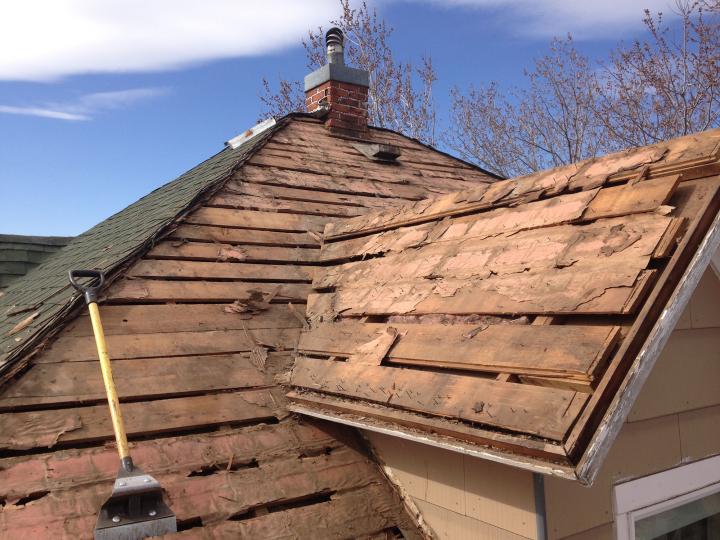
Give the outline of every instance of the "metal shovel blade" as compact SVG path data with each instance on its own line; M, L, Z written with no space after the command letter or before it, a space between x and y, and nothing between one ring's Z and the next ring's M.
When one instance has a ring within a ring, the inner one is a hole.
M94 536L95 540L137 540L170 533L177 532L176 517L163 500L163 492L159 483L151 476L136 468L131 473L121 470L115 482L111 495L101 508L96 524Z

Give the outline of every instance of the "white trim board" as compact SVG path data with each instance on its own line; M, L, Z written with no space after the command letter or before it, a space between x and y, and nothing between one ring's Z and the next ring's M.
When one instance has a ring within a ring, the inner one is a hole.
M618 484L613 489L613 506L615 517L616 536L618 540L634 540L634 523L638 520L693 501L720 491L720 455L709 458L630 481Z

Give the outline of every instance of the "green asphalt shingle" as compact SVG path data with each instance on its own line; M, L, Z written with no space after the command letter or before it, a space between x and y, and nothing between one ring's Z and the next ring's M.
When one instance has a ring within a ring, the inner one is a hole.
M13 281L0 295L0 383L5 373L68 314L76 307L80 298L68 283L67 273L69 269L91 268L111 273L128 261L134 259L151 246L154 239L182 213L195 204L196 200L219 186L258 148L287 121L287 116L272 128L258 134L235 149L227 147L212 157L80 235L24 276ZM16 325L37 314L22 330L12 333Z

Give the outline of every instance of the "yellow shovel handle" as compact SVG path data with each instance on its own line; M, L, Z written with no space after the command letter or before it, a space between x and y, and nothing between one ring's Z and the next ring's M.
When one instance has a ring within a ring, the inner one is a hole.
M129 461L129 451L127 438L117 393L112 373L111 365L97 303L91 302L88 306L96 343L105 388L108 400L113 427L119 455L122 462L125 466Z

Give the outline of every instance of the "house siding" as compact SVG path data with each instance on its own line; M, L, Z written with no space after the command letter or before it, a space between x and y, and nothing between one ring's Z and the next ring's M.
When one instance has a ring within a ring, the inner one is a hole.
M425 522L435 533L439 539L537 539L537 532L532 473L498 464L490 461L378 433L365 432L381 461L390 468L405 492L409 495L422 514Z

